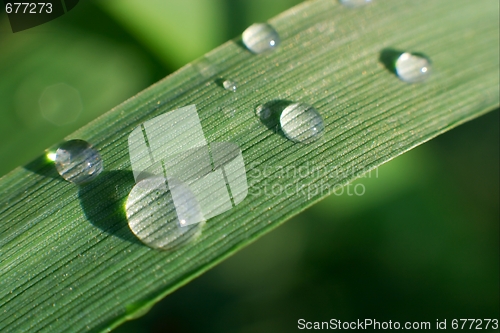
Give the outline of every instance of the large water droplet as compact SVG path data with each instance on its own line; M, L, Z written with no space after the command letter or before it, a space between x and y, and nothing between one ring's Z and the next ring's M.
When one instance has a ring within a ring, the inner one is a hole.
M348 7L359 7L368 4L372 2L372 0L340 0L340 3Z
M154 176L142 180L137 183L131 191L126 202L126 213L130 229L142 242L151 247L161 249L170 249L183 244L199 235L204 222L194 224L190 224L191 221L203 221L203 217L200 206L197 201L195 196L191 191L188 186L180 182L174 180L170 180L168 186L164 178L160 176ZM175 205L172 195L175 191Z
M286 107L281 114L280 121L281 128L286 137L295 142L308 143L316 140L323 134L324 126L323 120L321 116L315 108L309 105L301 103L295 103Z
M98 151L95 149L86 141L77 139L68 141L61 145L56 151L54 160L56 168L59 174L66 180L77 184L81 184L89 182L96 178L103 171L103 166L101 157Z
M224 89L229 90L235 92L236 92L237 88L237 83L233 81L229 80L225 80L222 84L223 84Z
M252 25L245 30L242 35L243 42L246 47L252 52L258 54L270 51L276 49L280 43L280 39L279 35L273 27L268 24L262 23L257 23Z
M431 71L430 64L429 60L423 56L418 55L405 52L400 55L395 64L395 68L396 72L400 79L404 81L409 83L413 83L420 82L426 80L429 76Z

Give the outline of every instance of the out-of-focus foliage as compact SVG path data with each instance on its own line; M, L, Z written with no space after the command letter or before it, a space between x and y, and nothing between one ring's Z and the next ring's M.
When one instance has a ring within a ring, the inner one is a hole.
M108 110L182 66L242 32L245 27L254 22L263 21L299 3L299 0L250 1L246 0L130 1L113 0L105 1L80 1L77 8L59 18L38 27L13 34L4 11L0 7L0 72L2 76L0 83L0 161L0 177L18 166L27 163L45 149ZM59 83L65 83L79 91L83 108L76 119L69 123L56 125L42 116L39 104L40 97L46 88Z

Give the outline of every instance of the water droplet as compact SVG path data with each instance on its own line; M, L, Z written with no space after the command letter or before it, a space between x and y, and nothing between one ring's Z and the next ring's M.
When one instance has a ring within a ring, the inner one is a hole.
M183 183L171 179L167 184L164 177L158 176L142 179L134 186L129 195L126 204L126 213L130 229L143 243L153 248L162 249L171 249L183 244L199 235L203 226L204 222L194 224L190 224L190 221L202 219L201 209L194 195L188 186ZM172 195L175 186L175 205ZM172 193L168 187L172 187Z
M71 140L64 143L57 149L55 156L55 165L58 172L65 180L72 182L76 184L81 184L89 182L96 178L103 170L102 160L99 152L86 141L76 139L78 140Z
M225 80L223 83L223 85L224 89L229 90L235 92L236 92L237 88L237 83L233 81L229 80Z
M421 82L427 79L430 74L431 70L429 61L426 57L406 52L400 55L395 64L395 68L396 72L400 79L406 82L411 83Z
M256 54L260 54L266 52L276 49L280 42L280 38L277 32L271 25L263 23L257 23L252 25L245 30L242 35L243 42L246 47L252 52Z
M340 0L340 3L348 7L359 7L368 4L372 2L372 0Z
M315 108L309 105L301 103L295 103L286 107L281 114L280 121L281 128L286 137L295 142L308 143L312 142L319 138L322 134L324 129L324 125L322 117Z

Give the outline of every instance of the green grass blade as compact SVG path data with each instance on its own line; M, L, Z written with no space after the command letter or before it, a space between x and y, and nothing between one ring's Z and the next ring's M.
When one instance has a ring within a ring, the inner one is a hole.
M325 196L318 188L343 184L441 133L497 107L499 103L499 35L498 1L493 0L419 1L381 0L360 9L348 9L331 0L307 1L270 21L282 37L281 47L274 53L256 56L244 49L238 40L227 43L107 113L68 137L84 139L95 145L102 154L106 171L90 185L79 188L59 178L52 165L43 162L42 158L0 179L0 331L29 331L58 332L102 331L138 315L163 297L213 266L234 252ZM174 251L155 251L141 244L129 231L123 210L123 203L133 184L127 147L127 137L133 128L152 117L189 104L196 104L207 141L232 141L241 147L247 168L251 189L244 202L207 222L199 239ZM324 138L308 145L295 144L263 125L254 114L256 106L274 100L301 101L315 106L324 117L326 128ZM423 84L407 85L386 69L379 59L381 51L389 48L423 53L431 58L434 70L429 80ZM279 167L301 167L321 171L302 177L278 177ZM220 77L236 80L240 85L236 93L224 90L214 82ZM288 185L299 190L271 192L273 188L284 188ZM266 169L268 178L258 177Z

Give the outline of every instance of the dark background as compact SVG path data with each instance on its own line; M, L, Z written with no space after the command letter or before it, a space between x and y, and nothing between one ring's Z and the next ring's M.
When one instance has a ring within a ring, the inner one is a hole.
M285 332L297 330L297 320L324 321L334 318L344 321L368 318L384 321L431 321L459 318L499 318L499 111L497 110L445 134L380 167L377 176L356 180L366 188L363 196L333 195L293 219L163 300L144 316L119 327L115 332ZM13 35L4 12L0 11L0 176L38 156L44 149L136 93L227 40L236 37L251 23L264 21L299 2L295 0L152 0L144 1L124 0L90 1L81 1L72 11L53 21ZM73 92L74 98L52 103L48 115L41 110L40 99L52 99L61 83ZM65 123L53 122L58 115L64 115Z

